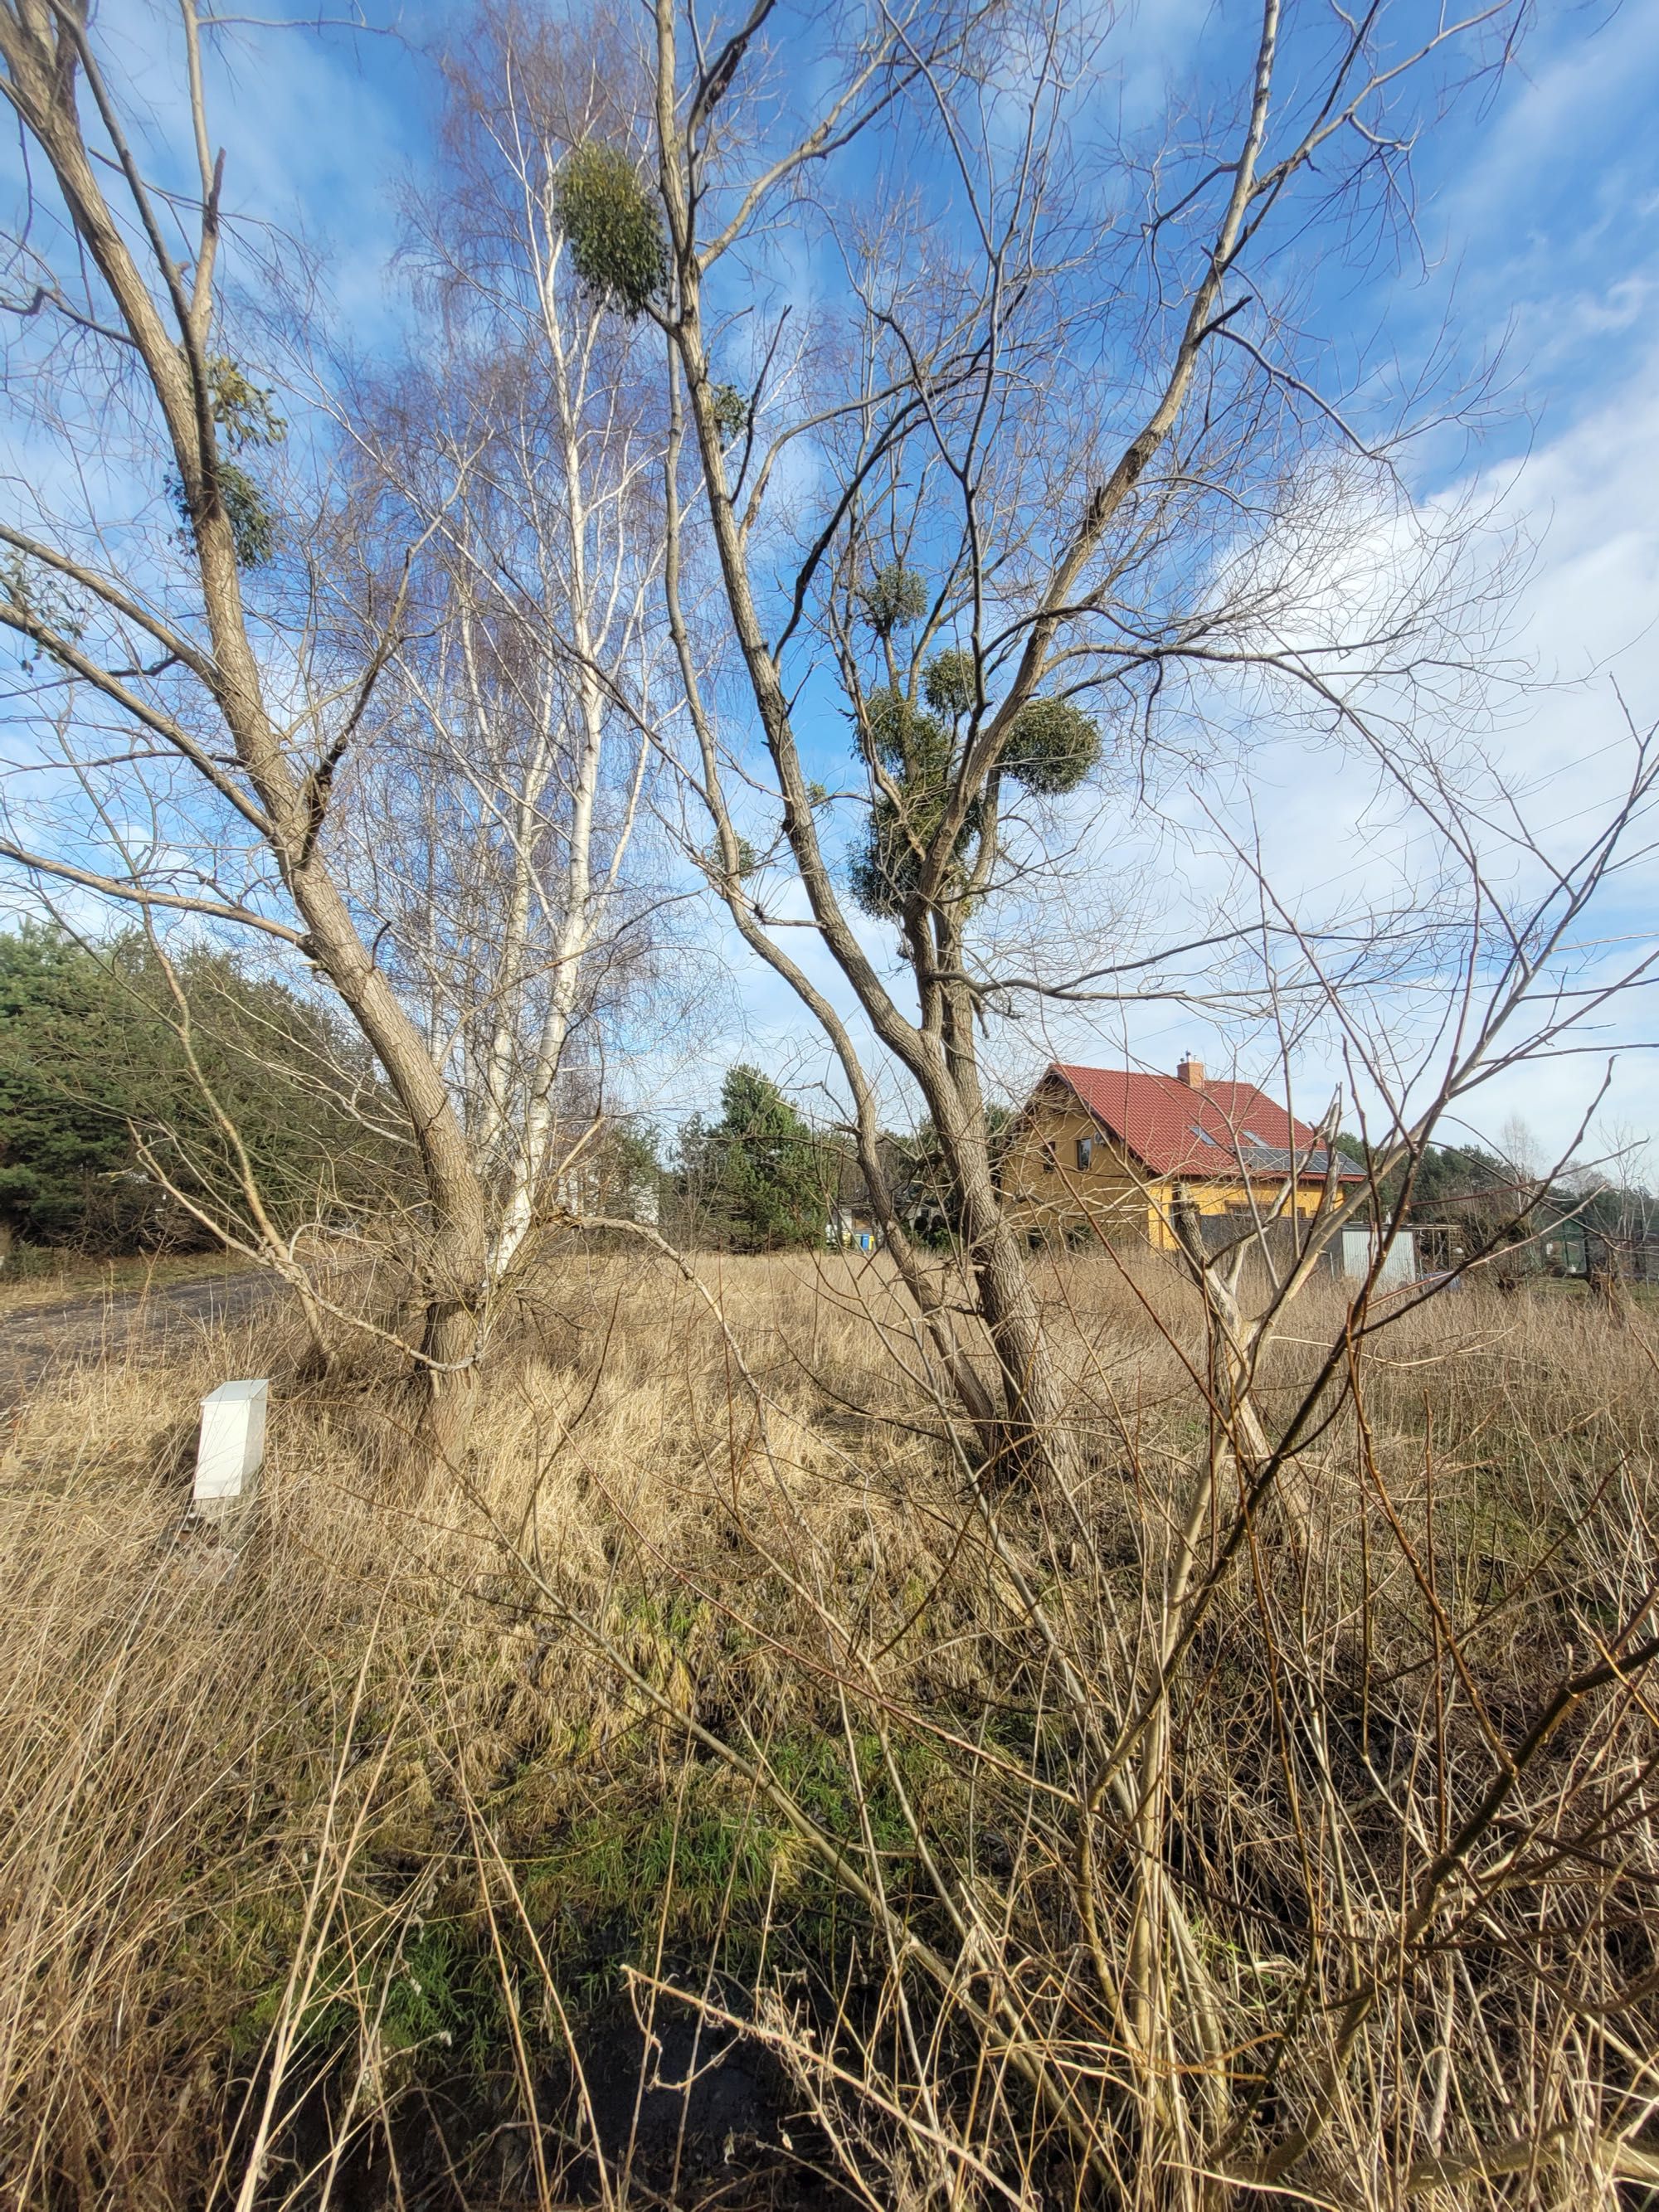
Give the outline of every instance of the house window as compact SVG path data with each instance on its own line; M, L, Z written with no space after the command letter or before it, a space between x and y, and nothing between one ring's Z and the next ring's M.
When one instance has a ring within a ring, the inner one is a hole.
M1096 1140L1091 1137L1084 1137L1078 1139L1076 1145L1076 1162L1079 1171L1087 1171L1091 1168Z
M1042 1164L1044 1173L1052 1173L1057 1170L1058 1162L1056 1145L1053 1140L1043 1140L1041 1149Z

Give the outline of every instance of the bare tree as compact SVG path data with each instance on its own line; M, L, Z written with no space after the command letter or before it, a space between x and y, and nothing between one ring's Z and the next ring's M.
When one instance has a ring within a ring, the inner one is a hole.
M8 383L34 439L37 466L10 479L14 514L0 527L8 554L0 620L27 646L35 749L15 763L21 782L45 783L48 809L16 790L2 852L16 866L157 915L184 915L258 933L306 957L346 1006L387 1073L417 1149L431 1219L425 1241L426 1315L421 1345L446 1434L459 1434L487 1254L486 1199L441 1069L373 951L330 849L330 793L395 641L398 611L374 652L348 669L323 655L303 602L284 593L274 489L260 477L284 430L271 396L240 367L220 285L226 157L212 151L198 9L185 0L180 16L195 173L187 187L163 190L147 177L83 7L23 0L0 11L0 58L7 100L56 192L31 204L13 263L31 281L12 308L36 334Z
M275 392L243 364L255 307L292 301L250 234L237 240L240 294L222 283L224 155L211 155L200 16L186 0L179 19L196 179L184 197L147 179L84 9L19 4L0 21L8 95L57 188L24 210L13 262L25 274L7 387L32 463L12 477L0 617L26 646L0 854L27 875L187 929L249 931L300 956L347 1008L386 1073L419 1158L425 1203L407 1221L425 1313L418 1346L442 1441L460 1440L490 1294L558 1192L560 1164L592 1139L603 1046L598 1024L641 972L650 906L631 874L667 669L653 599L661 559L662 401L630 368L630 336L570 278L553 209L561 152L615 106L600 41L566 63L506 10L450 73L445 191L418 204L412 254L431 322L419 357L378 386L317 380L318 335L283 305L317 400L292 438ZM307 1296L290 1241L270 1237L263 1256Z
M1397 497L1384 439L1360 437L1310 375L1276 256L1311 226L1364 252L1368 214L1389 220L1406 205L1409 138L1440 95L1504 58L1516 10L1480 5L1399 45L1389 9L1290 19L1267 0L1225 112L1137 147L1090 136L1091 100L1114 64L1111 32L1079 31L1063 10L888 11L868 39L816 41L813 72L781 65L810 30L764 3L723 36L660 0L655 16L656 201L629 174L615 180L616 223L570 235L589 280L662 322L687 407L712 544L769 766L764 797L732 797L735 757L692 669L685 672L699 742L695 778L715 823L726 902L745 943L790 982L834 1042L872 1191L880 1191L874 1089L857 1039L745 875L744 842L787 854L809 920L878 1047L915 1083L939 1136L995 1375L988 1382L890 1206L883 1228L942 1361L995 1459L1065 1433L1021 1240L998 1204L978 1029L1034 995L1133 994L1127 969L1169 970L1182 950L1165 940L1128 963L1020 973L999 950L1042 934L1040 887L1073 836L1067 796L1105 787L1128 822L1159 703L1226 672L1316 708L1342 741L1376 744L1361 706L1365 690L1419 709L1443 653L1447 579L1442 550L1425 544L1324 643L1286 637L1291 605L1334 530L1349 544ZM792 304L767 248L786 222L837 277L811 343L790 344ZM846 811L814 785L812 744L834 690L854 725L865 787ZM667 590L682 647L684 521L676 481ZM858 908L897 928L902 990L856 916ZM641 245L660 219L666 233L654 282ZM1347 453L1346 490L1334 497L1333 449Z
M581 1054L580 1100L560 1101L568 1055L647 961L655 901L637 865L653 761L678 690L659 617L663 413L634 333L573 276L558 221L561 166L571 147L615 125L623 65L601 26L573 40L506 7L481 10L443 69L448 94L437 180L410 201L410 249L428 334L417 360L392 387L355 392L342 416L360 452L360 486L339 588L346 621L371 617L357 650L367 650L400 592L417 611L390 659L344 803L355 876L386 922L385 957L421 1010L429 1048L449 1075L493 1207L489 1271L499 1279L559 1188L559 1165L592 1132L593 1054ZM382 545L420 547L410 580L386 573Z

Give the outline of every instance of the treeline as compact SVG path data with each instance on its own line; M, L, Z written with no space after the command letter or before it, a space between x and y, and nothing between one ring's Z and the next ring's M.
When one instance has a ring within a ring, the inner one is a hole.
M202 946L163 957L141 931L91 947L58 927L28 922L0 936L0 1243L71 1248L91 1254L204 1248L219 1241L210 1223L254 1241L258 1209L284 1237L311 1221L384 1210L406 1195L411 1167L390 1097L364 1045L343 1019L230 954Z
M344 1021L230 952L201 947L162 956L140 930L90 946L60 927L30 921L0 935L0 1244L70 1249L91 1255L204 1249L219 1241L212 1224L256 1242L255 1204L283 1237L308 1225L382 1218L420 1203L421 1192L394 1103L362 1041ZM775 1081L742 1064L727 1072L717 1115L692 1117L666 1146L649 1127L623 1123L608 1130L568 1194L579 1206L655 1221L687 1244L750 1254L819 1243L850 1173L844 1145L813 1128Z
M422 1196L395 1102L356 1030L339 1016L228 951L199 946L163 957L141 930L91 946L52 925L30 921L0 935L0 1242L105 1254L202 1249L216 1242L213 1224L257 1243L256 1206L283 1237L309 1225L384 1220L418 1206ZM742 1062L726 1071L717 1114L693 1115L672 1137L623 1120L589 1148L566 1196L577 1210L655 1223L680 1247L756 1254L816 1246L872 1224L864 1180L848 1136L814 1125L761 1068ZM1487 1242L1532 1236L1543 1220L1570 1217L1613 1242L1633 1242L1659 1225L1659 1200L1640 1189L1532 1178L1480 1145L1428 1146L1417 1167L1405 1211L1413 1224L1461 1221ZM939 1150L927 1124L883 1139L883 1173L898 1212L922 1242L947 1241L954 1213ZM1404 1178L1395 1168L1379 1189L1385 1212L1400 1204ZM1365 1142L1344 1135L1340 1147L1363 1161Z
M1541 1176L1477 1144L1426 1146L1412 1174L1407 1192L1404 1166L1395 1166L1378 1183L1378 1201L1384 1214L1401 1208L1404 1218L1415 1227L1449 1224L1462 1226L1482 1245L1528 1242L1556 1224L1571 1222L1614 1245L1639 1245L1659 1231L1659 1197L1642 1185L1583 1168ZM1362 1139L1340 1134L1338 1146L1358 1162L1369 1162L1373 1151Z
M230 952L203 947L161 956L141 930L94 946L52 925L31 921L0 935L0 1245L66 1248L92 1255L205 1249L218 1241L213 1224L258 1243L255 1203L278 1233L393 1217L419 1205L422 1195L393 1099L361 1040L344 1021ZM832 1214L861 1201L864 1188L846 1139L813 1127L772 1078L741 1063L726 1072L716 1114L695 1115L666 1138L643 1123L618 1121L585 1150L563 1194L575 1210L653 1222L685 1247L755 1254L822 1244ZM915 1176L914 1139L890 1142L895 1182Z

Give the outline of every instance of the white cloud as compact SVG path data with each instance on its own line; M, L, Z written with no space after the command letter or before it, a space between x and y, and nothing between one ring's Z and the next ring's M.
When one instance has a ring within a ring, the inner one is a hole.
M1653 85L1659 77L1659 10L1638 4L1615 9L1597 26L1589 26L1577 11L1523 43L1500 106L1486 116L1442 192L1440 214L1448 230L1490 251L1523 251L1551 204L1571 198L1571 218L1586 226L1630 214L1627 164L1644 155Z
M1542 869L1510 842L1492 798L1506 787L1547 851L1561 860L1580 849L1619 803L1633 757L1620 695L1639 727L1659 718L1659 354L1654 355L1527 458L1450 489L1429 511L1485 510L1494 538L1519 530L1533 547L1530 566L1507 605L1504 652L1532 673L1494 688L1494 714L1484 738L1491 775L1467 760L1458 773L1463 788L1490 803L1485 852L1496 877L1517 892L1541 886ZM1235 863L1227 844L1260 839L1265 872L1283 906L1313 927L1346 902L1384 904L1431 873L1436 862L1432 823L1392 807L1361 757L1274 720L1255 702L1241 766L1197 776L1168 799L1172 835L1159 861L1168 896L1156 924L1164 942L1227 894ZM1547 1149L1567 1146L1602 1083L1607 1057L1620 1054L1595 1126L1622 1138L1659 1132L1650 1040L1659 1036L1652 991L1637 990L1573 1042L1589 1049L1545 1059L1494 1081L1467 1109L1488 1136L1518 1113ZM1030 1054L1110 1060L1123 1054L1166 1067L1186 1048L1271 1076L1277 1047L1270 1030L1211 1030L1197 1011L1136 1008L1051 1012L1030 1031ZM1303 604L1279 611L1300 642L1340 628L1387 595L1402 556L1399 530L1332 509L1335 544L1302 570ZM1610 974L1654 940L1659 908L1659 864L1649 856L1607 889L1575 935L1587 971ZM1375 1001L1374 1018L1401 1042L1421 1032L1435 995L1420 977ZM1328 1030L1323 1047L1310 1040L1292 1060L1299 1097L1317 1110L1343 1074ZM1462 726L1437 724L1430 699L1416 719L1400 712L1402 737L1443 759L1467 743ZM1097 847L1102 867L1145 859L1145 841L1127 843L1109 820Z

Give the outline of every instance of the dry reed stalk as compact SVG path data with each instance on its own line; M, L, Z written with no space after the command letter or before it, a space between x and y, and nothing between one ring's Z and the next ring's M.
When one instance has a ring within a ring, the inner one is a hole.
M836 1257L702 1264L702 1291L641 1254L577 1250L544 1262L499 1343L468 1465L418 1493L407 1482L390 1356L374 1347L321 1383L274 1312L147 1362L139 1351L43 1387L15 1419L0 1475L7 1603L0 1622L0 2173L13 2205L623 2204L798 2201L825 2166L864 2204L1304 2203L1615 2205L1650 2184L1659 2143L1659 1838L1656 1834L1654 1328L1644 1312L1613 1333L1571 1304L1462 1292L1349 1345L1335 1289L1310 1291L1252 1386L1261 1441L1231 1437L1208 1389L1203 1314L1172 1272L1091 1255L1038 1267L1084 1446L1077 1480L990 1496L879 1264ZM263 1520L234 1564L181 1521L194 1400L229 1370L279 1377ZM697 2021L774 2069L771 2102L728 2166L696 2137L710 2075ZM1269 1510L1285 1435L1299 1437L1300 1539ZM665 2043L690 2034L676 2128L654 2136ZM638 2066L627 2099L608 2086L620 2034ZM631 1972L642 2026L615 2011Z

